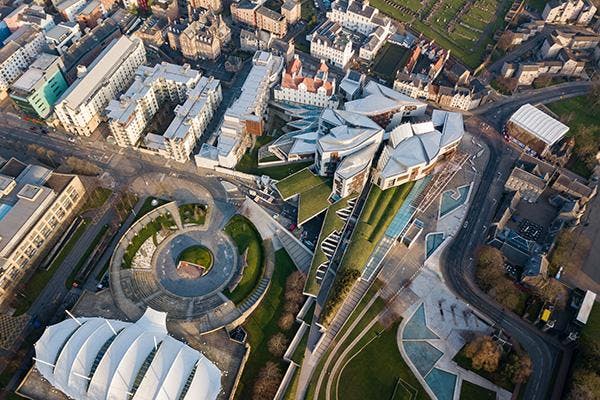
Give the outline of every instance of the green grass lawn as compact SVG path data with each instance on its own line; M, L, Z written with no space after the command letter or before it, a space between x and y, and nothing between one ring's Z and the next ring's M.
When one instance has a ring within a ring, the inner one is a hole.
M586 346L590 347L593 346L596 348L600 348L600 306L595 303L589 316L586 324L581 333L581 340L582 346Z
M373 72L380 77L388 81L392 81L395 77L395 73L398 69L403 67L411 53L410 50L396 44L388 43L380 51L377 55L374 61Z
M270 337L279 332L278 321L284 311L285 299L284 295L286 280L289 275L296 270L295 266L285 250L281 249L275 253L275 268L268 291L259 306L250 316L243 326L248 334L248 343L251 347L249 356L241 377L238 388L235 394L235 399L248 399L252 398L253 383L256 379L261 368L269 361L279 364L283 373L286 365L282 358L274 357L268 350L267 344ZM285 334L290 341L293 337L296 329L290 328Z
M298 385L299 380L299 376L300 374L298 369L297 369L289 385L285 394L284 400L295 400L296 398L296 393Z
M548 2L548 0L527 0L527 6L539 12L543 12L545 6Z
M351 242L342 260L342 264L339 270L347 268L356 269L362 272L368 259L376 245L383 236L387 228L403 203L406 197L415 183L411 182L401 186L392 188L382 191L377 186L373 186L366 201L354 231L351 238Z
M88 222L84 220L77 228L59 252L50 265L47 270L37 270L31 278L25 285L25 289L23 291L24 297L20 297L16 306L15 317L26 312L45 287L56 271L58 267L64 260L71 251L79 239L83 234L87 228Z
M133 237L123 256L122 268L131 268L131 264L137 252L144 242L150 238L155 236L162 229L167 229L175 224L171 215L169 214L159 216L149 223L137 233L137 235ZM140 218L143 214L139 214Z
M81 208L80 212L84 212L89 210L98 208L104 205L113 192L111 189L100 187L96 187L89 195L86 201Z
M207 211L207 206L200 204L186 204L179 207L179 212L183 223L189 223L199 225L203 225L205 222Z
M344 225L344 221L335 213L346 206L351 197L347 197L330 206L327 210L324 221L322 225L309 272L305 286L304 292L316 295L320 285L316 282L316 273L319 266L328 259L321 249L320 243L333 232L336 230L340 233Z
M211 251L207 248L201 245L194 245L184 250L180 255L178 261L186 261L194 264L199 265L205 268L205 274L212 267L213 263L213 256Z
M483 60L486 47L493 42L493 33L504 26L503 18L512 3L505 1L481 0L473 5L466 14L460 17L454 26L454 31L449 32L450 21L456 16L463 5L464 1L444 0L443 5L435 11L431 9L435 3L431 2L426 8L419 4L397 0L393 0L398 4L423 15L414 17L401 10L389 5L383 0L372 0L371 5L379 9L384 13L400 21L408 23L413 29L421 33L429 39L433 39L439 45L449 50L459 59L470 68L476 68ZM481 32L490 25L490 33ZM434 13L428 21L426 19L432 11Z
M106 233L108 229L108 225L104 225L102 228L94 238L84 253L71 272L69 276L65 282L65 288L70 289L76 280L77 276L92 254L95 249L99 244L102 239Z
M301 365L304 358L310 329L309 327L308 329L306 329L300 341L291 356L291 360L298 365Z
M575 138L575 150L567 166L576 173L585 177L589 177L592 172L586 164L578 158L578 141L584 139L582 137L584 129L588 129L598 142L600 139L600 115L594 107L590 107L590 100L588 96L580 96L555 102L547 105L547 107L559 116L560 120L570 128L567 135Z
M397 331L400 321L396 321L389 329L385 330L377 323L366 336L372 340L346 365L339 377L338 396L333 397L346 400L361 399L391 399L396 389L397 396L394 398L407 399L417 391L416 399L425 399L429 398L417 379L403 359L399 351L396 338ZM401 389L402 385L396 386L399 379L404 383L409 385L415 390Z
M326 182L324 182L301 193L298 206L298 214L297 221L299 226L325 210L331 204L328 200L331 194L332 187Z
M313 172L306 168L305 168L279 181L276 186L284 200L286 200L295 195L306 191L312 188L320 185L328 181L326 178L315 175Z
M225 231L232 239L235 243L237 247L240 257L247 251L246 256L246 265L244 269L242 278L234 290L230 292L227 290L223 293L236 304L243 302L246 297L250 295L262 277L264 266L264 249L262 243L262 239L255 227L248 219L240 215L234 215L225 227Z
M463 380L461 386L460 400L496 400L496 392L490 390L465 380Z

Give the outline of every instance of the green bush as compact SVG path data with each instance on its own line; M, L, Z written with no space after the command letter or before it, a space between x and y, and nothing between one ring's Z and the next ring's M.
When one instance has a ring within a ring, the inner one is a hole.
M338 274L331 290L323 311L322 321L324 325L329 325L331 321L339 309L352 288L353 284L360 278L360 272L355 269L347 269L342 271Z

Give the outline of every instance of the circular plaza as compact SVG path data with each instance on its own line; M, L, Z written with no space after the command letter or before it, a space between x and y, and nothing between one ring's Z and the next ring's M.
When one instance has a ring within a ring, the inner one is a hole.
M243 321L261 299L268 286L270 275L262 271L255 286L241 300L233 295L246 270L246 257L241 255L233 240L224 230L224 225L231 215L224 216L222 210L213 210L209 205L193 203L182 204L162 201L161 204L153 204L150 211L140 216L123 235L116 246L110 261L110 286L116 305L131 319L139 318L147 307L166 312L170 321L190 322L200 334L227 326L233 326Z

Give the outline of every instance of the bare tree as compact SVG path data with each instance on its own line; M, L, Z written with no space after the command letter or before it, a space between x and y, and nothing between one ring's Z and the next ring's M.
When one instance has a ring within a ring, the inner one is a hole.
M493 341L491 337L487 336L479 336L465 346L465 355L472 360L471 361L473 368L477 370L482 369L488 372L493 372L497 370L501 356L501 349L499 345Z
M269 352L273 355L277 357L282 357L287 349L289 342L285 335L281 332L274 335L270 338L268 342L268 346Z
M273 399L277 391L280 382L282 378L282 373L279 367L276 363L269 361L260 371L257 379L254 385L252 397L253 400L269 400Z
M278 325L281 330L286 331L287 331L292 328L293 324L294 324L295 318L293 314L291 313L284 313L280 318L278 322Z

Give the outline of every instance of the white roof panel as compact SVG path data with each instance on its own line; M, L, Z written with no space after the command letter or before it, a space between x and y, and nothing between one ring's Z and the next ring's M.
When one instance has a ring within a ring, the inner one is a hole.
M530 104L526 104L522 106L510 117L509 121L530 133L550 146L562 139L569 130L569 127Z

